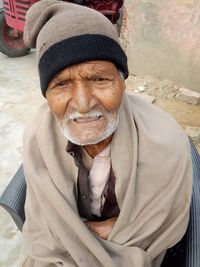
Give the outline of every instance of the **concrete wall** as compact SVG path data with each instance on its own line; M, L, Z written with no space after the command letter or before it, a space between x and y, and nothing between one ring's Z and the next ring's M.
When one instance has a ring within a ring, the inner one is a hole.
M122 36L125 40L126 51L129 58L129 66L131 74L151 74L163 78L167 78L173 80L179 85L200 91L200 0L125 0L125 8L127 12L125 15L125 21L126 25L122 32Z

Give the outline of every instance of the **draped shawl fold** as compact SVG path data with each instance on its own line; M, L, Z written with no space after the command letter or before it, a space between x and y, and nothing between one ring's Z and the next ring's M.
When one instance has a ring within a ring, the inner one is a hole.
M160 266L159 259L167 249L179 241L187 229L192 188L192 172L190 148L187 136L172 118L162 111L138 97L125 94L120 111L119 124L111 143L111 159L116 181L115 193L121 212L107 241L95 236L85 225L80 218L77 209L77 183L78 169L73 159L66 151L67 141L63 136L57 122L46 104L41 107L35 118L30 124L25 133L24 140L24 168L27 181L27 195L25 208L26 214L26 219L23 229L25 248L29 256L23 266L28 267L47 267L55 266L72 267L76 266L85 267L135 267Z

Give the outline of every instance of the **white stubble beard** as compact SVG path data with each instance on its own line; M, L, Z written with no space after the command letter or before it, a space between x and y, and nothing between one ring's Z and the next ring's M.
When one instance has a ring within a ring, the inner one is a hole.
M59 120L59 125L60 123L61 130L66 139L67 139L71 142L78 145L83 146L91 144L96 144L104 140L115 132L117 128L119 119L119 109L113 112L106 112L108 111L101 112L102 116L106 117L107 119L107 124L105 130L98 136L93 140L88 140L83 142L71 134L70 129L67 123L70 119L78 117L94 117L94 116L99 114L100 115L99 111L94 109L87 113L82 114L77 112L74 112L64 116L63 120Z

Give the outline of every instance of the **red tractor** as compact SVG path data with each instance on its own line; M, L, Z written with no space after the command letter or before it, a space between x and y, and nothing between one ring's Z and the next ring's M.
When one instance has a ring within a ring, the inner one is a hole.
M29 48L27 48L23 42L23 33L25 22L25 17L27 12L31 5L32 5L39 0L3 0L3 7L0 11L0 51L6 55L10 57L17 57L25 55L29 52ZM110 19L113 24L116 24L120 16L120 8L122 7L124 0L72 0L66 1L67 2L71 2L76 4L83 5L96 10L100 12Z

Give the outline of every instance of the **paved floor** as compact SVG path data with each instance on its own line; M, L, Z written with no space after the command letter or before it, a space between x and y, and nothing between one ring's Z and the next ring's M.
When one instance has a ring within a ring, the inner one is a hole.
M27 123L34 113L38 106L43 100L40 93L35 58L35 53L31 52L28 56L14 59L9 58L0 53L0 193L1 193L14 174L22 160L21 156L22 148L22 140L24 125ZM21 234L15 226L10 218L2 208L0 208L0 267L21 267L20 263L23 255L22 240Z

